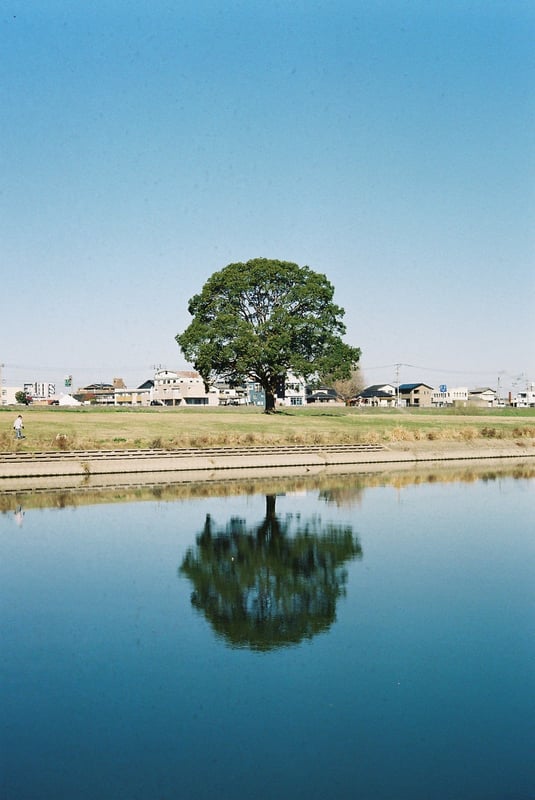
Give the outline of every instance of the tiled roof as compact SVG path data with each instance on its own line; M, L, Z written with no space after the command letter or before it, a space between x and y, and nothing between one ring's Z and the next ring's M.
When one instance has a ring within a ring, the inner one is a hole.
M357 396L363 398L385 398L394 399L395 395L391 393L378 388L369 387Z
M380 391L384 391L384 387L386 386L390 386L390 384L375 384L377 385L373 385L366 387L360 396L370 396L369 392L370 393L378 392Z
M427 389L433 390L433 387L421 382L416 383L400 384L399 390L403 392L408 392L412 391L417 388L422 387L429 388Z

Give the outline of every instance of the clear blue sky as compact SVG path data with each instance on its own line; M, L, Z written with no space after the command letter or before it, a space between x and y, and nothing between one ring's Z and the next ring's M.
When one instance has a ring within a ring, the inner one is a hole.
M346 309L347 341L363 348L362 366L367 383L394 381L394 363L404 363L399 379L472 386L510 384L519 374L535 381L535 47L535 5L530 2L304 0L278 2L187 0L72 3L49 0L5 1L0 14L2 50L0 152L1 161L0 252L2 270L0 360L7 385L73 376L75 386L121 376L132 386L152 375L152 365L186 366L173 337L190 323L186 304L213 272L232 262L264 257L294 261L326 274L336 288L335 300Z

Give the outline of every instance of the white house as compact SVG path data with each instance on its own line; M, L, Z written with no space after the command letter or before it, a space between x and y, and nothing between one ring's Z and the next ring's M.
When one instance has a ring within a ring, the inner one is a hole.
M153 401L164 405L173 406L182 405L187 406L200 405L215 406L219 404L219 393L216 387L209 387L207 392L202 378L197 371L173 371L165 369L160 369L154 374Z
M535 407L535 383L532 382L527 386L525 391L520 391L513 397L511 397L511 403L513 406L518 408Z
M233 406L238 405L248 405L249 402L248 397L247 390L244 386L232 385L228 382L223 380L215 381L214 387L218 390L219 404L223 406L229 405Z
M298 377L292 373L288 373L283 381L281 380L276 392L275 402L278 407L287 406L306 406L307 402L307 391L306 384L303 378ZM246 387L248 402L251 405L264 406L265 402L265 393L259 383L250 378L246 383Z
M488 387L479 387L468 391L468 404L480 407L493 407L498 405L498 400L497 393L495 390Z
M390 384L377 384L369 386L357 396L350 401L350 405L388 407L396 405L397 399L396 387Z
M7 386L1 386L0 401L0 405L5 406L9 405L13 405L17 403L16 396L15 398L16 393L23 390L22 386L17 386L13 387Z
M131 405L134 406L149 406L153 399L153 381L148 381L135 389L121 388L116 388L114 394L114 405L119 406Z
M306 395L306 384L304 380L295 376L291 373L289 373L286 378L284 386L284 397L277 397L277 404L285 406L304 406L307 404Z

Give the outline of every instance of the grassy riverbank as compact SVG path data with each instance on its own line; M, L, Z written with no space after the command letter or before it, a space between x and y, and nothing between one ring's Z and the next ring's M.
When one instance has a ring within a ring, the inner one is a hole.
M331 444L409 442L414 441L475 442L483 440L521 440L527 444L535 442L535 409L357 409L333 407L286 408L272 415L265 415L261 409L252 407L190 408L99 408L91 406L73 409L30 407L0 408L0 452L97 449L164 448L173 449L186 447L282 445L287 444ZM23 413L26 438L18 443L15 439L12 424L18 412Z

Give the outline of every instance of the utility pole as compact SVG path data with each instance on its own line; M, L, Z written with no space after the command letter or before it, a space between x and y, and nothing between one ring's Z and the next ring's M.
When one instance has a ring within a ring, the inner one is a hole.
M396 397L397 395L396 406L400 408L400 389L399 374L401 365L402 364L399 363L395 364L396 372Z
M4 363L0 363L0 405L3 405L2 395L3 395L2 391L3 383L2 373L2 369L5 365Z

